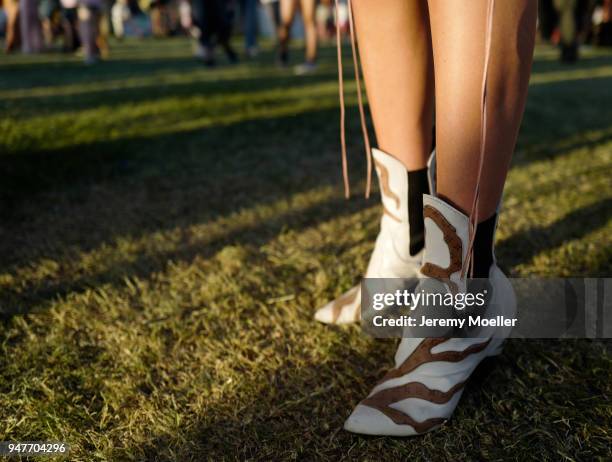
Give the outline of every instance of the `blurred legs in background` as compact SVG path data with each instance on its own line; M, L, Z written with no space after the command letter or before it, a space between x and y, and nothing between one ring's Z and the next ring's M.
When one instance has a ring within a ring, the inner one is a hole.
M52 48L57 28L57 20L59 13L60 6L58 0L41 0L39 3L39 14L41 22L45 47Z
M63 51L68 52L74 52L81 46L81 42L78 31L78 16L76 2L64 1L62 3L62 20L61 18L63 34Z
M164 15L165 2L161 0L155 0L151 2L149 13L150 14L151 26L151 30L154 37L163 37L167 36L168 32L167 26Z
M81 39L85 64L93 64L98 60L99 54L99 50L96 42L99 32L99 24L100 12L98 8L83 4L78 6L78 16L79 34Z
M245 52L248 57L252 57L256 56L258 52L257 45L257 20L258 22L257 12L258 0L243 0L242 6L243 8L243 12L245 43Z
M596 43L601 46L612 46L612 0L604 0L601 6L598 11L598 15L600 20L599 24L597 25L596 38Z
M577 0L554 0L553 4L559 16L559 24L561 55L561 60L565 62L575 62L578 58L578 42L576 16Z
M43 40L41 24L38 14L38 9L36 0L20 0L19 16L20 22L20 26L21 48L24 53L36 53L42 51L43 47Z
M10 53L16 51L20 44L21 39L20 35L19 0L5 0L3 4L7 17L6 32L5 52Z
M281 22L278 33L279 43L279 63L284 66L288 65L289 58L288 53L291 29L298 6L299 5L304 24L305 44L305 62L296 68L296 72L300 74L308 73L314 71L316 67L317 49L317 34L315 20L315 12L316 0L280 0L280 10Z
M335 36L334 11L331 0L321 0L317 6L316 11L316 22L318 38L325 41L333 39Z
M277 32L281 24L280 9L280 0L261 0L261 4L269 19L276 29Z
M153 36L160 38L170 36L175 34L179 27L178 2L171 0L155 0L151 2L149 11L151 23L151 29Z
M230 44L231 31L232 27L230 12L226 0L194 0L192 7L192 12L194 19L194 23L199 29L199 38L200 50L197 56L204 60L205 64L211 66L215 64L214 55L214 48L217 43L221 45L226 53L228 60L232 63L237 62L237 56Z
M106 58L109 56L110 51L108 38L111 33L110 14L110 5L106 2L101 2L98 14L96 44L99 53L101 57Z

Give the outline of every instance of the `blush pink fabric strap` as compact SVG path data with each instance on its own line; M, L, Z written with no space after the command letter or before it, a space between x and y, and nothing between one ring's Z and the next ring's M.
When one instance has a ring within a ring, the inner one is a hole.
M467 253L462 270L461 276L465 277L469 270L470 276L473 276L473 249L476 231L478 225L479 211L480 186L486 151L487 129L487 94L488 72L490 60L492 42L495 2L495 0L488 0L487 17L484 56L484 63L480 106L481 114L481 124L479 161L474 194L471 210L469 216L469 232Z
M351 0L347 0L350 37L352 52L354 70L357 88L357 94L361 125L365 145L367 164L367 175L365 197L368 198L371 190L372 162L370 144L363 101L360 74L359 69L358 50L355 35L355 31ZM345 195L346 198L350 197L350 190L347 161L346 134L346 116L344 94L344 84L341 45L341 33L339 25L339 0L335 0L336 24L336 34L338 65L339 94L340 100L340 128L341 134L342 166Z

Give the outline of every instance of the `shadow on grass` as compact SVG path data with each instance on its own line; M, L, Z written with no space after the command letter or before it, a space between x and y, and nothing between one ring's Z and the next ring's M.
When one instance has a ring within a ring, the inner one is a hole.
M610 121L607 108L612 106L612 93L608 90L612 85L612 79L607 77L569 81L551 82L530 87L526 108L517 145L517 152L512 161L512 165L523 165L540 160L559 157L575 149L585 147L589 148L608 142L612 137ZM569 139L574 141L570 143L560 143Z
M333 460L350 455L351 459L380 460L407 460L411 458L434 460L476 460L483 458L483 446L499 457L505 452L495 437L512 431L512 418L497 409L494 403L502 401L507 393L507 377L513 367L508 360L483 362L469 382L455 415L442 429L418 438L403 438L357 435L343 430L343 423L355 405L366 396L385 370L391 367L396 342L376 340L368 342L366 348L352 348L356 331L327 326L313 325L313 329L334 330L339 340L326 354L325 361L320 364L297 365L285 359L281 366L256 382L250 392L241 388L210 403L203 413L184 425L185 430L173 435L154 436L144 449L146 458L172 449L180 460L196 460L203 455L215 458L229 457L244 460L285 460L299 458L307 460ZM475 437L474 427L479 422L492 424L481 428ZM514 370L514 375L524 379L525 372ZM485 434L490 437L485 441L479 439Z
M72 230L70 217L57 217L54 212L44 211L43 227L32 235L19 233L4 239L0 245L3 263L10 273L12 265L24 265L39 259L66 259L66 248L76 252L85 252L124 237L134 238L155 232L209 222L238 210L272 203L283 197L325 186L338 186L338 199L317 204L305 210L279 215L269 222L241 227L224 235L193 243L187 235L176 250L142 255L117 267L60 281L39 282L33 287L5 290L2 299L5 314L23 313L42 307L55 298L105 284L120 284L128 277L146 277L165 268L169 261L192 261L197 255L208 259L224 246L232 244L261 245L274 237L286 226L301 230L341 215L352 214L367 205L363 200L346 202L341 198L336 149L326 146L328 140L333 143L336 132L325 122L337 115L335 109L302 114L294 117L252 121L181 134L182 144L192 146L195 151L168 159L167 149L172 150L176 135L95 143L84 156L80 147L14 158L14 164L0 158L0 170L13 169L15 183L7 182L17 212L19 201L29 201L39 193L56 189L63 194L69 193L73 205L81 202L94 204L77 210L82 214L73 222L98 231L94 233L83 233L79 226ZM577 210L551 226L527 230L500 243L497 251L507 268L528 261L541 251L553 248L605 225L610 216L610 200L603 200L585 209ZM100 209L109 205L97 200L94 193L87 191L92 182L114 194L124 194L122 201L138 204L137 216L123 217L111 210L101 214ZM308 139L295 150L290 149L280 158L278 147L293 136L305 136L301 129L304 124L318 126L323 142ZM271 133L267 140L271 147L259 149L257 158L253 158L249 140L261 132ZM351 163L354 177L362 175L363 159ZM45 241L48 234L58 236L60 241L50 248ZM157 150L143 155L143 143ZM228 150L234 154L221 159L218 154ZM207 152L197 150L199 144L207 144ZM173 198L170 204L164 204L165 195ZM7 221L16 224L9 212Z
M612 218L612 198L607 197L588 206L578 209L549 225L533 227L513 235L496 245L496 252L506 270L519 264L528 262L537 255L547 250L554 249L571 240L578 239L605 226ZM585 277L605 276L598 273L606 270L606 268L590 269L589 274L581 274Z
M343 200L339 165L337 127L328 123L338 116L335 108L285 117L253 120L176 134L110 141L21 156L0 157L0 171L7 180L2 187L2 216L5 226L0 232L7 238L0 240L1 269L11 274L18 268L46 259L62 262L103 245L113 246L121 238L133 238L180 228L184 236L175 251L142 254L132 261L124 260L121 265L69 279L41 281L26 288L5 289L0 299L5 314L23 313L42 307L50 300L104 284L121 284L126 277L146 277L165 268L169 261L190 261L197 257L209 258L226 244L262 245L286 228L302 229L336 217L352 214L368 205L356 190L352 201ZM228 232L206 238L190 239L188 227L212 222L240 211L271 205L284 198L326 187L337 188L336 198L276 216L271 220L239 227ZM364 163L361 149L355 146L350 152L360 151L358 158L351 161L352 178L362 178ZM254 149L252 140L261 141L262 133L264 142ZM62 204L54 202L57 197L63 198ZM34 213L37 225L30 224ZM374 198L369 205L377 204Z
M259 246L274 238L283 228L302 229L341 215L353 214L367 203L360 199L346 203L341 199L337 147L336 110L323 110L288 118L258 120L190 132L77 146L52 152L39 152L0 163L14 178L2 186L3 203L13 202L0 247L3 265L35 264L38 258L64 259L66 252L82 252L119 239L204 223L242 208L270 204L279 198L337 184L338 199L328 200L191 245L188 234L175 251L143 255L119 268L34 287L26 295L13 293L10 300L32 308L58 296L101 284L122 284L125 277L147 275L164 269L168 260L189 261L199 255L208 258L224 246L234 243ZM343 432L340 426L354 404L365 395L379 377L381 365L389 366L392 350L375 341L354 352L349 329L334 329L339 341L326 351L327 361L315 361L299 341L272 339L280 366L273 371L249 377L249 370L235 354L232 367L245 374L244 382L209 403L195 416L188 405L182 431L175 435L152 435L143 460L169 458L168 447L184 459L211 458L310 459L366 456L370 459L443 458L454 460L504 458L508 449L517 458L542 456L542 444L549 454L561 454L570 436L587 434L568 456L587 460L576 455L587 446L593 396L603 395L605 388L592 385L596 364L588 368L586 349L539 348L525 351L516 343L482 387L471 385L448 429L414 440L360 437ZM540 251L579 237L605 224L611 202L607 199L567 215L553 225L536 228L507 239L499 245L504 260L518 264ZM362 151L355 147L358 161L351 160L353 179L363 171ZM553 114L552 121L567 130L568 114ZM120 202L133 204L134 216L121 216ZM533 160L562 154L558 151L543 149ZM541 142L540 125L530 124L528 131ZM227 325L218 335L240 341ZM550 361L538 361L538 355L556 353ZM281 280L283 274L272 268L270 278ZM604 109L598 109L599 124L605 123ZM83 213L78 217L63 216L72 212ZM518 441L527 448L519 454ZM109 196L119 200L107 202Z
M340 185L337 129L328 122L338 117L335 108L303 113L293 116L251 120L227 125L168 134L114 140L74 146L46 152L34 152L26 155L0 157L0 173L4 179L0 190L1 216L5 226L25 222L33 211L23 212L23 205L33 206L51 220L58 218L43 199L66 194L69 206L97 200L94 186L101 191L123 195L122 202L142 201L143 222L134 223L127 235L133 236L170 227L211 220L220 215L258 204L265 204L294 193L325 185ZM97 228L106 229L105 241L117 237L113 232L116 223L102 223L95 208L80 211L92 213L82 219ZM157 202L170 194L185 191L195 195L181 198L172 210L161 208ZM350 162L356 176L364 163L361 155ZM99 244L99 240L84 239L81 250L87 250ZM0 244L6 265L10 247ZM57 223L50 221L44 225L49 233ZM177 217L175 209L184 210Z
M4 290L0 299L0 318L29 313L45 307L48 302L66 295L77 293L106 284L123 284L126 278L149 278L152 274L164 271L169 262L190 262L197 257L206 259L211 258L221 249L229 245L248 245L261 246L273 239L283 230L298 231L339 217L353 214L366 206L365 198L346 202L339 194L337 199L321 202L307 208L274 215L274 219L251 225L241 226L236 229L202 242L190 243L190 234L184 231L182 239L185 243L175 250L166 252L157 252L151 255L141 255L135 260L130 259L123 262L120 267L113 267L105 271L90 273L86 276L74 277L67 281L55 282L27 287L20 287L18 292L8 289Z
M249 390L237 389L238 396L227 395L210 403L203 414L186 423L184 432L176 435L153 435L150 444L144 448L146 458L169 449L176 451L179 460L196 459L205 455L216 459L226 457L256 460L286 460L298 456L309 458L330 456L337 452L336 444L347 449L358 438L341 430L343 422L358 399L366 395L370 386L379 378L380 364L391 365L390 359L394 342L370 341L365 349L351 349L351 338L355 328L343 329L319 325L313 321L312 330L333 330L340 339L327 349L324 362L316 364L299 353L300 364L295 363L296 357L288 359L282 353L284 342L276 342L282 362L276 369L267 371L259 380L251 379Z
M237 93L254 93L272 90L295 89L325 82L334 82L337 74L321 72L298 79L289 72L280 70L267 76L249 75L229 76L225 80L223 77L215 79L209 77L205 78L200 74L185 82L174 83L161 81L156 84L154 76L148 84L139 83L117 88L90 89L85 92L77 91L72 94L46 94L42 96L19 97L11 101L12 110L17 113L19 118L32 117L41 114L41 109L45 109L48 114L59 113L63 111L81 111L103 107L118 107L127 104L152 103L161 98L186 98L195 96L200 97L212 96L220 98L226 95L231 96ZM177 74L176 69L172 74Z
M337 186L340 199L340 175L338 153L337 108L305 112L291 117L272 117L177 133L119 139L0 157L0 175L3 179L0 195L3 240L0 244L1 268L10 271L19 265L33 264L40 259L63 259L69 253L85 252L124 237L132 238L155 232L209 222L238 210L272 203L279 198L325 186ZM601 79L548 83L532 88L520 142L527 147L525 155L516 159L518 164L559 156L581 147L589 148L610 141L611 135L606 132L597 137L585 137L556 150L553 143L560 137L609 128L607 113L610 79ZM39 305L55 297L104 283L119 283L124 277L147 275L162 268L168 260L189 260L198 254L210 256L223 245L234 242L262 244L282 229L282 218L301 228L365 207L364 201L351 202L347 207L341 199L312 207L303 217L298 213L283 216L270 227L262 224L193 246L189 244L174 252L143 256L123 267L42 287L32 287L27 295L8 294L12 303ZM540 229L502 242L499 247L500 256L512 266L540 252L606 224L599 212L609 213L609 202L603 201L596 210L578 211L554 229L570 230L548 240L552 228ZM164 90L173 95L229 93L233 90L262 89L297 84L294 78L281 77L170 85ZM132 68L129 60L108 63L113 80L127 71L130 75L147 74L153 69L177 71L176 64L182 62L187 70L198 65L187 58L166 58L160 62L148 59ZM351 146L351 178L362 178L364 163L360 146ZM138 213L124 218L115 204L104 202L108 195L134 206ZM136 103L150 97L143 88L124 94ZM306 84L331 79L331 75L316 75L300 81ZM112 101L105 92L93 92L86 104L101 98ZM66 108L79 106L79 102L50 98ZM550 110L552 100L567 104L567 111ZM588 229L573 224L586 218L595 224ZM612 58L590 59L584 65L600 65ZM358 118L352 117L350 132L357 134ZM80 214L72 220L67 214L75 210ZM47 235L58 237L49 245ZM558 64L550 64L550 71L560 68ZM349 140L360 143L360 137L356 135ZM526 247L529 238L538 242ZM34 218L36 229L27 224ZM95 231L85 233L79 226Z
M349 457L353 460L506 460L511 453L518 460L544 457L561 452L577 460L607 453L607 443L593 436L605 429L605 423L592 420L604 410L604 404L591 398L605 399L606 380L591 371L601 364L597 349L588 340L552 341L509 341L501 357L484 361L471 377L452 419L437 431L415 438L402 438L356 435L343 430L342 425L355 405L364 398L391 363L395 342L372 341L362 348L353 348L356 331L334 327L313 325L313 329L333 329L339 340L326 354L320 364L298 365L284 358L280 366L256 381L250 377L252 388L239 386L213 400L199 413L187 420L177 434L152 435L150 443L143 448L146 459L170 451L180 460L198 460L203 457L260 460L336 460ZM572 425L559 425L560 419L568 419ZM226 378L218 377L220 387ZM593 437L592 444L583 443ZM280 351L277 357L286 358Z

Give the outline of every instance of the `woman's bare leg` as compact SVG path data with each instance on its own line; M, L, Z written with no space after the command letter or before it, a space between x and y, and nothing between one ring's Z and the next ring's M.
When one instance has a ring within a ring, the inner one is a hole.
M480 150L482 80L484 61L487 14L487 0L429 0L434 61L435 65L436 115L437 188L439 195L464 212L469 213L471 209L477 176ZM494 12L487 92L487 136L480 192L478 217L481 222L494 214L502 192L525 106L528 82L531 68L536 26L537 4L535 0L496 1Z
M423 195L430 191L426 168L431 142L433 95L432 56L426 0L353 0L353 7L368 96L380 150L372 149L372 155L377 171L383 205L380 230L365 274L365 278L416 278L422 262L424 243ZM357 285L317 311L315 318L323 323L347 323L359 320L361 315L360 285Z
M354 17L367 92L379 148L400 160L409 171L425 168L430 151L433 110L433 66L427 0L353 0Z

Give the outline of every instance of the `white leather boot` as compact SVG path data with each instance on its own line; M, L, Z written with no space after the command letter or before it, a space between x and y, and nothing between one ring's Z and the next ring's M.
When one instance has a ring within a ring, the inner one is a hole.
M510 331L497 329L493 334L484 338L403 338L395 355L395 368L389 371L366 398L359 403L345 423L344 428L352 432L374 435L410 436L421 434L437 428L450 418L463 392L465 384L480 362L487 357L499 354L505 337ZM438 198L426 194L424 198L425 236L424 264L421 270L422 276L450 280L449 286L454 285L461 290L465 282L461 278L461 270L467 254L469 226L469 218ZM491 291L489 306L495 306L500 313L511 315L515 312L516 301L512 285L493 260L488 272Z
M417 276L422 260L422 250L423 236L414 236L414 229L411 243L409 216L409 175L403 164L395 158L377 149L371 149L378 178L383 208L380 229L365 275L366 278L413 278ZM328 303L316 312L315 319L321 322L341 324L360 321L361 310L361 295L360 284L357 284L335 300ZM430 169L428 181L430 191L434 180ZM419 191L418 200L424 191ZM430 164L436 161L430 159ZM420 239L420 245L416 241Z

